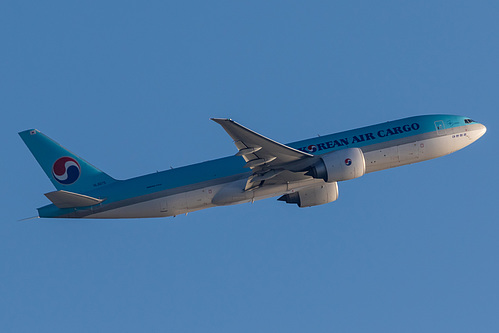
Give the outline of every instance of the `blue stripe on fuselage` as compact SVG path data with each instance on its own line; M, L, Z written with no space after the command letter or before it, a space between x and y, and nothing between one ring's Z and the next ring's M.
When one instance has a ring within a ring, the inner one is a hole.
M417 116L365 127L333 134L292 143L288 145L299 150L316 155L318 155L346 148L360 148L377 143L381 143L404 138L416 135L436 131L435 122L440 120L445 124L445 129L465 125L464 121L465 117L446 115L428 115L424 116Z
M134 197L142 196L170 189L194 184L225 177L248 173L248 169L244 168L245 161L236 155L146 175L117 182L83 194L100 198L106 198L104 205ZM435 131L435 121L442 121L446 129L465 125L464 121L465 117L449 115L427 115L407 118L314 138L290 143L288 146L317 155L326 153L341 149L356 147L360 148L377 143L381 143ZM52 204L39 208L40 217L55 217L72 213L75 209L59 209Z

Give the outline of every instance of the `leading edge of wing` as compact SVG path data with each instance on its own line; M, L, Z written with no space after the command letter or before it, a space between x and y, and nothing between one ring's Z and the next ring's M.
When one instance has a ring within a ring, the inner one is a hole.
M239 150L238 156L242 156L246 161L249 168L259 167L259 161L265 162L266 165L281 165L306 158L314 157L314 155L304 152L277 142L251 130L230 119L224 118L212 118L210 119L221 125L233 140Z

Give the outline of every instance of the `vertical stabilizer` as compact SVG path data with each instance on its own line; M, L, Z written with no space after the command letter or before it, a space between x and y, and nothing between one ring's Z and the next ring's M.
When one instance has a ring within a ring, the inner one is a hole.
M36 129L31 129L19 133L19 134L35 158L54 185L57 190L64 190L79 193L86 193L100 186L109 184L116 181L116 180L71 152Z

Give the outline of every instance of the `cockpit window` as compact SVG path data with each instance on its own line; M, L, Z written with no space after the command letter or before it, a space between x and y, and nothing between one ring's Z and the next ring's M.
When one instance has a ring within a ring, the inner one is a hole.
M463 121L467 124L474 123L475 121L471 119L466 119Z

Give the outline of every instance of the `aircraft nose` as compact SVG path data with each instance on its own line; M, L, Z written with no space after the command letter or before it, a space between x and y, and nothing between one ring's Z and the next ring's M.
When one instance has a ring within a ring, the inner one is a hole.
M487 129L486 128L483 124L479 124L479 127L477 131L477 138L479 138L483 136L486 132Z

